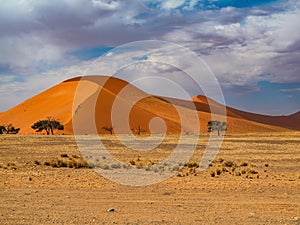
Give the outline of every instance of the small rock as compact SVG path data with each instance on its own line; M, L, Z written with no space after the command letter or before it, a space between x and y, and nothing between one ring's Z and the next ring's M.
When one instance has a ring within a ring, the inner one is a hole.
M107 208L107 212L114 212L116 210L113 208L109 208L108 210Z
M254 217L256 215L254 214L256 213L253 212L249 213L250 218L251 217Z

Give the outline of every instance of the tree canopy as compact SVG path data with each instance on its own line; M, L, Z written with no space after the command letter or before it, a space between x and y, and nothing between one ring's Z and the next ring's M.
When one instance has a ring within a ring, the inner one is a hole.
M20 130L20 128L16 128L11 124L10 124L6 126L5 125L1 125L0 128L0 134L17 134Z
M53 119L50 117L49 117L45 120L40 120L34 123L31 127L33 129L37 132L43 132L41 131L45 130L47 135L49 135L51 132L52 136L54 134L54 130L64 130L64 126L58 121Z
M6 130L5 126L1 125L0 128L0 134L2 134L6 132Z
M218 136L220 136L220 132L222 131L226 131L227 129L227 123L225 122L221 122L217 120L213 120L215 121L209 121L207 125L208 127L208 132L218 131L216 132L218 132Z

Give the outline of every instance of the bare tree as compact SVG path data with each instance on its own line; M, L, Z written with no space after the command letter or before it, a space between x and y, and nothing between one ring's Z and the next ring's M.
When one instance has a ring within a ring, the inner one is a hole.
M185 135L190 135L192 133L191 130L184 129L183 131Z
M140 133L147 131L141 128L140 123L137 128L132 128L131 130L137 134L138 135L142 134Z
M106 131L110 132L111 136L113 133L113 128L114 130L113 126L103 126L102 129Z

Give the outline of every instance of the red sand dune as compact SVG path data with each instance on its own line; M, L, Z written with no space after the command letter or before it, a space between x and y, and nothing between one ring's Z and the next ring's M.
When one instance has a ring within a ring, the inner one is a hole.
M233 107L226 107L227 111L227 116L232 117L244 119L270 125L282 127L295 130L300 130L300 111L294 114L287 116L271 116L252 113L247 112L232 108ZM211 111L207 105L207 101L205 96L197 96L192 99L192 101L196 102L196 106L198 110L209 112ZM217 103L213 101L215 105L216 104L219 104Z
M223 107L214 101L203 96L197 96L190 101L176 99L151 96L125 81L116 78L101 76L90 76L82 78L78 77L65 81L31 98L9 110L0 114L0 124L7 124L11 123L17 127L21 128L20 133L27 134L36 133L31 129L31 125L38 120L45 119L49 116L60 121L65 127L64 134L73 134L73 122L76 122L76 132L84 134L95 133L109 133L101 128L112 126L117 132L124 133L132 132L137 133L139 129L143 132L150 133L149 124L151 124L151 132L162 132L165 130L169 133L178 133L182 132L189 133L197 132L200 124L200 132L207 132L207 122L211 119L210 108L207 101L217 109ZM287 131L289 129L300 130L300 112L289 116L281 116L273 117L250 113L227 107L227 113L228 133L266 132ZM158 117L165 121L165 126L160 120L154 119ZM131 104L136 100L138 100L135 104ZM113 121L110 115L114 116ZM115 110L112 111L113 105ZM73 103L74 107L72 112ZM76 92L76 98L74 98Z

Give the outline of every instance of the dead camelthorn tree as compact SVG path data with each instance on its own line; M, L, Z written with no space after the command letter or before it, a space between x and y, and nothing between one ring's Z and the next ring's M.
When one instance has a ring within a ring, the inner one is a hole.
M110 132L111 136L113 133L113 128L114 130L113 126L103 126L102 129L106 131Z
M131 129L136 135L140 135L141 133L147 131L143 129L142 129L140 125L139 124L137 128L133 128Z

